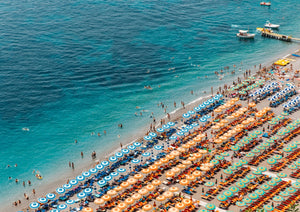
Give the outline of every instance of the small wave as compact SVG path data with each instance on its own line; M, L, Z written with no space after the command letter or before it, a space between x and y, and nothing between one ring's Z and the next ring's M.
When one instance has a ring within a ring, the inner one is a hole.
M234 28L241 27L238 25L232 24L231 27Z

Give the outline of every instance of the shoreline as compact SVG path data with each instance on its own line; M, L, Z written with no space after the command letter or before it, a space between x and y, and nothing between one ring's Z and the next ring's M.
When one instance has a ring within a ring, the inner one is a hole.
M28 202L22 197L22 205L16 207L7 205L8 206L2 205L4 206L3 211L9 211L13 209L19 210L23 210L27 208L30 202L34 201L36 198L51 192L61 185L65 183L67 179L72 179L75 175L75 177L83 171L92 167L95 166L96 162L106 158L121 149L118 142L113 142L111 147L107 150L107 154L100 156L103 151L103 149L101 153L97 148L97 160L91 161L88 155L85 157L89 159L87 161L86 159L81 163L77 165L75 170L70 169L69 171L66 169L58 171L62 172L66 175L63 175L56 180L46 184L40 186L36 190L36 194L34 197L31 193L29 196L30 198ZM206 99L210 97L209 92L199 96L195 99L186 104L185 108L179 107L169 113L171 117L170 121L180 120L183 112L191 109L198 105ZM140 127L140 128L122 140L123 147L127 146L133 142L142 138L146 133L149 127L145 123L145 126ZM222 87L223 88L225 84L230 85L232 84L232 81L236 81L238 77L243 77L244 70L240 71L242 72L237 71L233 79L225 79L224 81L220 81L219 86L214 87L214 93L216 93L218 87ZM275 59L274 58L268 62L265 62L269 65L262 65L262 67L270 67L273 62L280 58L284 58L280 56ZM166 119L167 116L164 114L156 118L157 120ZM286 51L290 54L295 52L296 46L295 48L291 48ZM256 71L252 71L252 75L255 75ZM299 47L297 44L297 50ZM286 55L286 53L281 53Z

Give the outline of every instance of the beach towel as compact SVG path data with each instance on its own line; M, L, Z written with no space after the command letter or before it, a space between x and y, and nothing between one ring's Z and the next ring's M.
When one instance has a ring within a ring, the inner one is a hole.
M291 54L293 55L291 56L300 57L300 55L295 54Z

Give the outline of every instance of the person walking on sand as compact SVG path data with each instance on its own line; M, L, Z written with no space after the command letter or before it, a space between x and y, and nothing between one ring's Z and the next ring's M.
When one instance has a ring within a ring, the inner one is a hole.
M74 164L73 161L71 165L73 170L74 170Z
M36 193L35 189L32 190L33 195L37 194Z

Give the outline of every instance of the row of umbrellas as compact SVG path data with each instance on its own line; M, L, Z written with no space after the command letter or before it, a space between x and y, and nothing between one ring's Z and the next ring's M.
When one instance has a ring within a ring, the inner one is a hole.
M267 84L262 88L257 90L250 94L250 97L255 97L260 96L269 91L275 88L279 85L278 82L274 82Z
M287 87L282 90L281 90L272 96L273 97L268 98L269 101L276 101L287 95L288 95L292 92L294 92L295 86L293 85L291 85Z
M299 95L294 98L283 104L284 109L285 108L289 108L297 106L300 102L300 96Z

